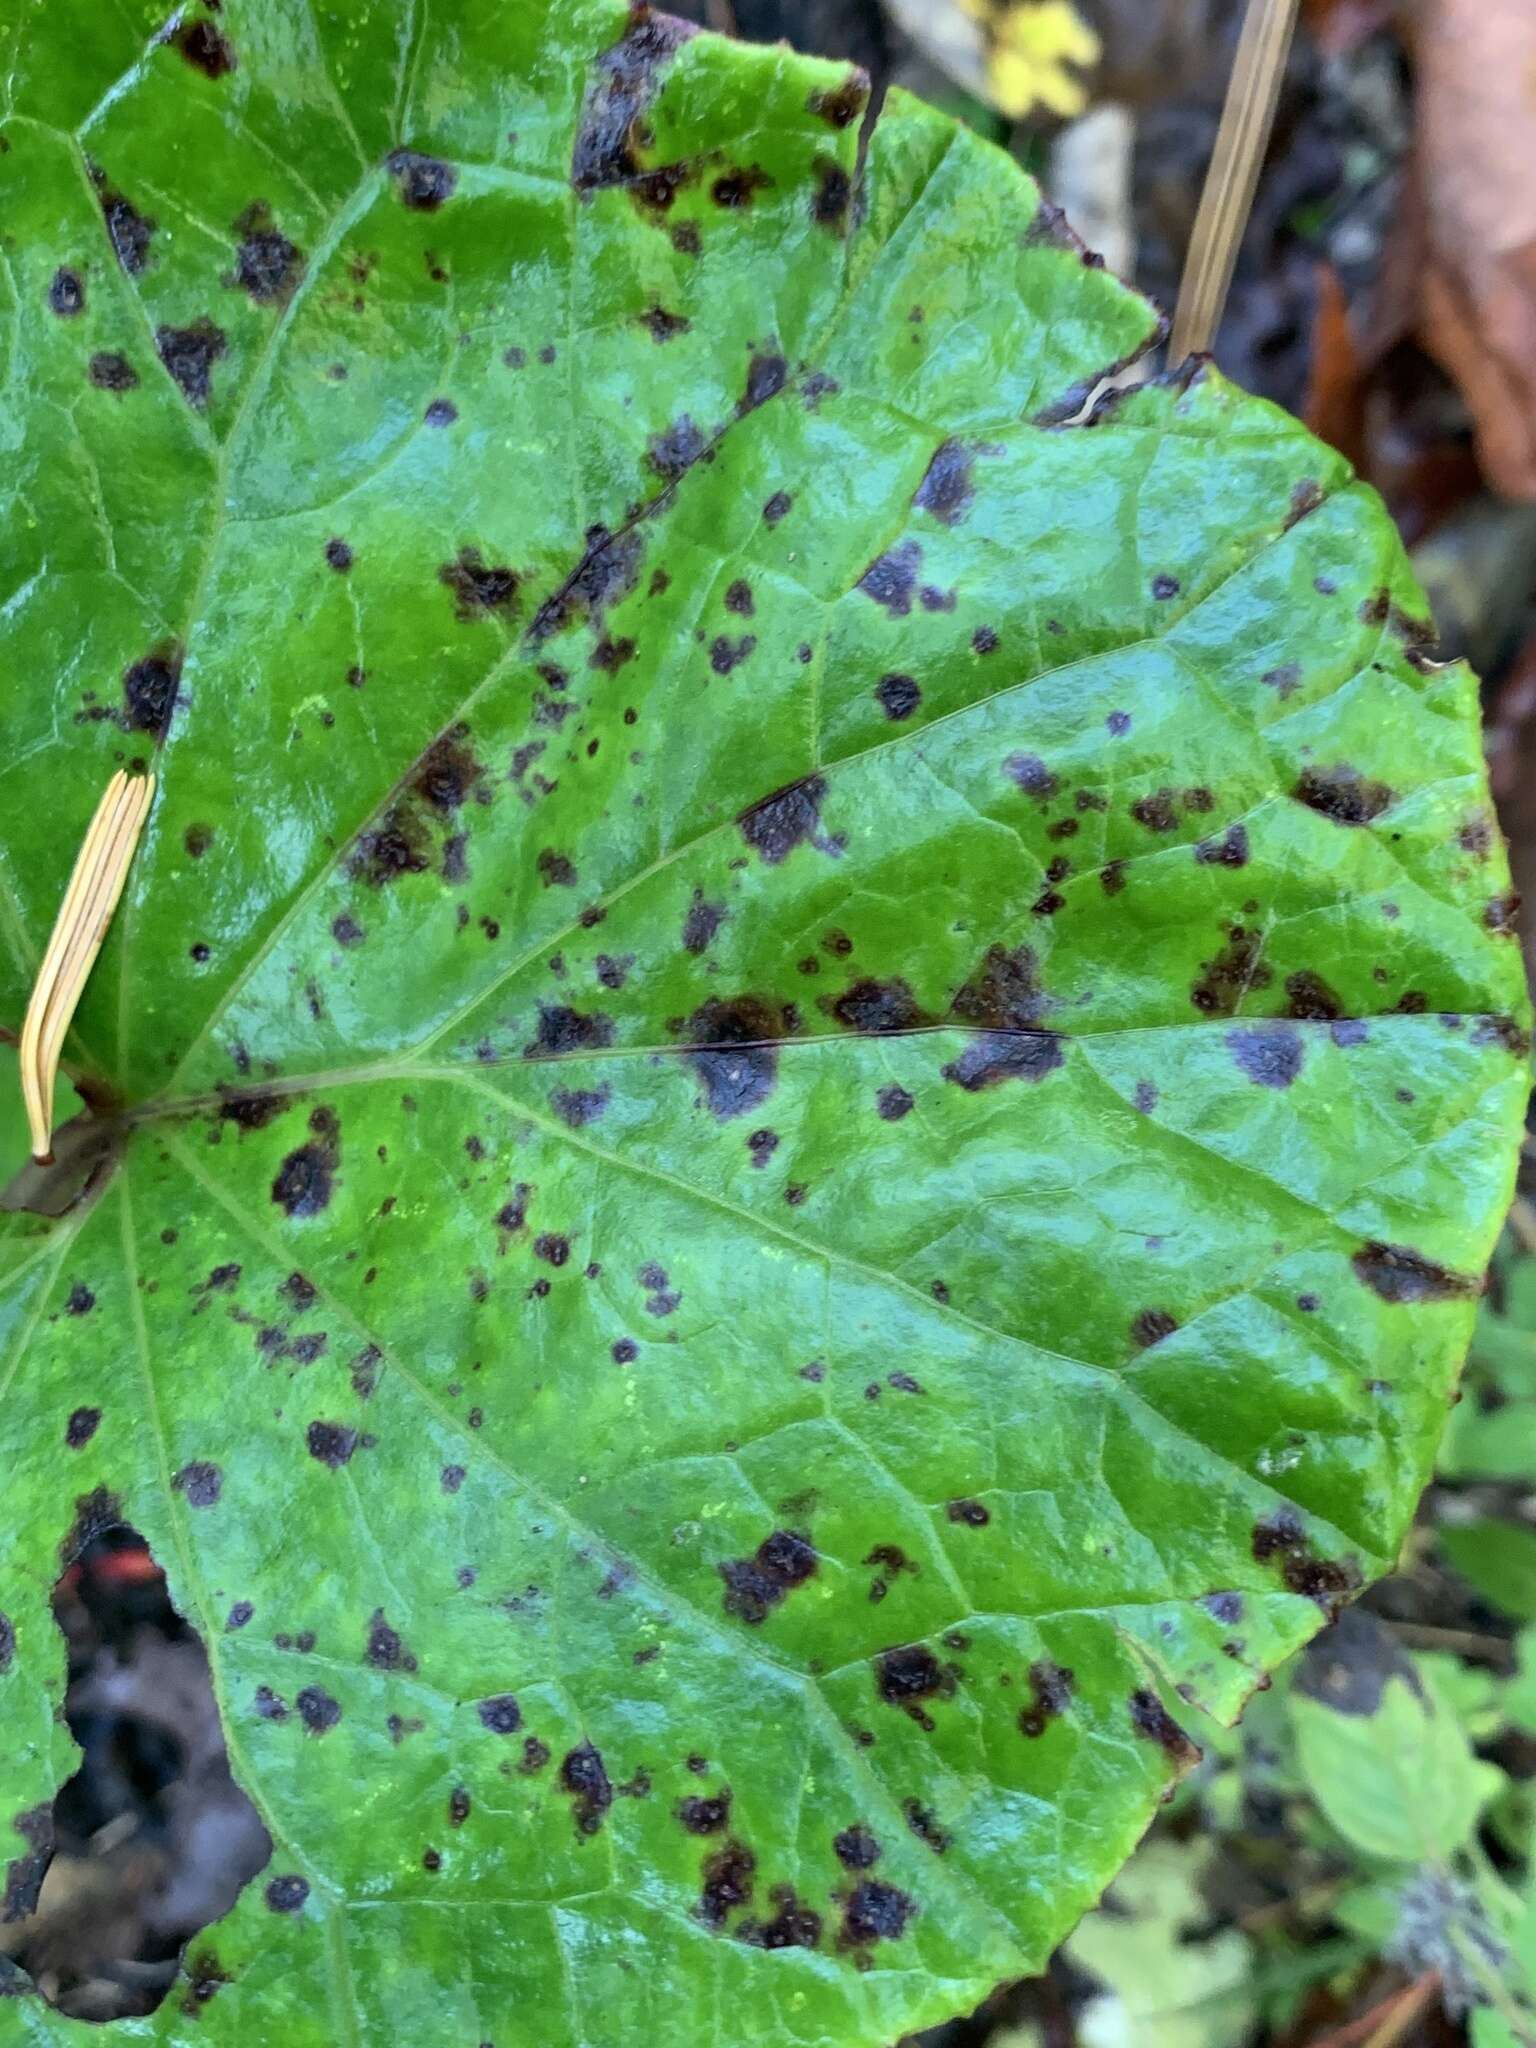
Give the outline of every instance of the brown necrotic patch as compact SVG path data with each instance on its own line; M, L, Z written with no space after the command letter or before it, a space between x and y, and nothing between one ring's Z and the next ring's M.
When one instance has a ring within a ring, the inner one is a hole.
M845 234L850 220L853 189L849 174L841 164L831 157L819 156L813 165L814 179L810 203L811 217L817 225L835 234Z
M239 237L234 270L222 280L231 288L244 290L256 305L283 305L288 301L304 273L306 259L302 250L276 228L270 208L264 200L251 203L233 224Z
M567 1005L539 1003L535 1038L522 1048L524 1058L541 1058L606 1048L614 1041L613 1019L603 1012L582 1013Z
M839 131L845 129L860 119L868 103L870 86L868 77L861 69L853 68L839 86L812 93L807 102L808 110Z
M87 369L88 380L96 388L120 395L138 387L140 380L137 372L123 355L112 352L98 352L91 356Z
M1409 1247L1370 1240L1352 1256L1351 1264L1357 1277L1384 1301L1397 1305L1477 1298L1483 1289L1480 1279L1448 1268Z
M572 1798L574 1822L579 1835L589 1837L598 1833L614 1799L614 1791L601 1755L589 1740L570 1750L562 1761L559 1774L561 1787Z
M306 1439L309 1454L319 1462L334 1470L348 1463L356 1450L359 1441L358 1432L342 1424L316 1419L307 1426Z
M709 444L703 431L688 413L683 413L666 429L651 437L647 445L647 460L653 472L669 485L677 482L703 457Z
M886 717L895 722L901 722L912 716L922 702L922 692L915 679L909 675L893 673L883 677L875 688L874 695Z
M129 275L139 275L148 261L151 241L158 224L155 219L142 215L124 195L109 184L100 170L92 166L91 176L96 186L105 225L120 267Z
M232 43L214 22L204 19L195 19L186 22L178 29L173 39L176 47L185 60L209 79L216 81L237 69L237 57Z
M774 1909L772 1917L765 1920L745 1920L735 1929L736 1938L749 1946L771 1950L780 1950L793 1947L816 1948L821 1938L823 1924L820 1914L800 1899L793 1886L783 1884L770 1887L769 1900Z
M1333 1022L1344 1016L1343 1000L1322 977L1309 970L1303 970L1286 977L1287 1015L1298 1020Z
M486 563L478 547L462 547L455 561L441 565L437 571L438 581L452 591L455 599L456 617L465 622L481 619L491 613L504 610L514 603L519 586L519 576L509 565Z
M1263 940L1260 931L1234 924L1227 927L1228 942L1213 958L1202 963L1201 978L1191 987L1190 1000L1196 1009L1209 1016L1232 1016L1250 991L1267 988L1272 980L1271 970L1261 960Z
M973 1093L1010 1081L1040 1082L1065 1063L1061 1038L1053 1032L982 1033L954 1060L942 1068L944 1078Z
M818 1008L835 1019L845 1029L865 1034L896 1033L912 1031L935 1022L934 1016L920 1005L908 983L903 978L895 977L885 981L867 978L857 981L836 998L818 998Z
M909 1894L878 1878L869 1878L858 1884L847 1897L838 1943L845 1948L864 1949L882 1940L900 1939L917 1909L916 1903Z
M1248 863L1250 856L1250 844L1246 827L1240 823L1234 823L1218 838L1211 838L1198 841L1193 852L1199 864L1240 868Z
M730 1915L751 1902L755 1885L756 1858L753 1852L737 1839L731 1839L705 1859L701 1875L701 1896L697 1915L705 1926L719 1932L725 1927Z
M85 284L79 273L70 268L62 266L56 270L49 287L48 302L51 311L59 317L68 318L76 316L84 310L86 302Z
M1073 1671L1058 1665L1050 1659L1043 1658L1030 1664L1029 1679L1033 1697L1030 1704L1019 1711L1018 1724L1021 1733L1032 1739L1042 1736L1051 1722L1065 1714L1072 1700L1075 1678Z
M1340 764L1328 767L1309 767L1302 772L1292 792L1297 801L1340 825L1358 827L1367 826L1393 804L1396 795L1387 784L1364 777L1355 767Z
M1148 1307L1138 1311L1131 1322L1131 1336L1138 1349L1149 1349L1175 1333L1179 1327L1178 1320L1164 1309Z
M177 703L183 655L179 642L165 641L124 671L122 678L123 701L120 722L124 731L148 733L157 743L164 739Z
M397 195L403 205L414 210L436 211L452 196L458 181L458 170L450 163L413 150L398 149L386 159L386 165L395 179Z
M700 955L707 951L728 913L726 905L705 901L702 889L696 888L684 920L682 932L682 943L685 950L694 955Z
M1328 1613L1336 1614L1361 1585L1361 1573L1353 1559L1334 1560L1318 1556L1294 1510L1287 1507L1259 1520L1252 1529L1251 1554L1258 1563L1278 1563L1286 1590L1314 1601Z
M286 1155L271 1185L271 1198L291 1220L307 1218L321 1213L329 1204L340 1163L340 1125L334 1111L322 1106L312 1112L309 1121L310 1139Z
M659 174L646 172L640 156L645 115L658 89L658 74L684 40L695 32L689 25L641 6L633 12L624 36L597 57L576 130L570 180L582 195L604 187L633 186L637 180ZM671 203L671 189L663 196L658 189L643 194L646 208L665 212Z
M1305 1057L1305 1039L1294 1027L1281 1023L1237 1028L1226 1035L1227 1050L1239 1068L1254 1085L1277 1089L1289 1088L1301 1073Z
M767 866L779 866L798 847L807 843L824 852L835 853L841 850L842 841L828 838L821 830L820 808L829 787L821 775L812 775L759 801L740 815L739 822L744 839Z
M959 525L975 502L974 452L958 440L948 439L938 447L912 502L948 527Z
M691 1015L684 1026L689 1064L702 1082L709 1110L722 1122L745 1113L765 1101L776 1083L778 1056L776 1041L785 1036L789 1021L783 1008L755 995L745 994L729 999L710 998Z
M798 1531L780 1530L765 1538L751 1558L725 1561L717 1567L725 1586L723 1610L752 1626L757 1626L796 1589L816 1573L818 1556L808 1536Z
M857 588L894 618L904 618L910 615L922 560L922 549L917 541L907 539L874 560L859 579Z
M1139 1688L1131 1694L1128 1704L1132 1727L1138 1735L1158 1743L1172 1763L1180 1769L1187 1768L1200 1760L1202 1752L1167 1711L1155 1692L1148 1688Z
M952 1698L958 1681L953 1666L942 1665L927 1644L906 1644L884 1651L875 1658L874 1669L876 1687L880 1697L886 1704L899 1708L930 1733L935 1725L925 1706L926 1701Z
M373 1669L414 1673L418 1667L417 1659L404 1643L399 1633L389 1624L382 1609L375 1609L369 1621L364 1649L365 1660Z
M204 315L184 327L161 325L155 331L156 349L165 367L190 404L199 409L206 407L212 395L212 373L215 363L228 351L227 335Z

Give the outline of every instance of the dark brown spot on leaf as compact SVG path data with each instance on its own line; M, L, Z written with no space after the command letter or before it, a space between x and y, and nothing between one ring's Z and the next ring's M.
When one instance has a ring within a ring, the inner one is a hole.
M1305 1041L1302 1034L1289 1025L1277 1023L1235 1029L1226 1035L1227 1047L1238 1067L1256 1085L1277 1089L1288 1088L1300 1074L1305 1060Z
M412 150L398 149L386 159L386 165L395 178L398 197L404 205L414 210L435 211L451 197L457 185L458 171L452 164Z
M807 1536L796 1531L775 1531L759 1545L752 1558L727 1561L717 1567L725 1584L724 1611L754 1626L761 1625L773 1609L815 1573L819 1559Z
M1358 1278L1388 1303L1400 1305L1474 1298L1482 1291L1478 1278L1451 1270L1408 1247L1371 1240L1352 1256L1351 1263Z
M974 501L974 454L957 440L951 439L941 444L935 453L913 500L914 505L926 511L947 526L954 526L962 521Z
M156 348L167 370L192 405L200 409L206 406L212 394L211 377L213 366L228 350L227 336L205 315L185 327L159 326L155 332Z
M599 1832L606 1814L613 1802L614 1793L601 1756L591 1742L584 1742L567 1754L560 1767L560 1786L573 1797L575 1822L579 1835L592 1836Z
M1359 827L1367 825L1384 812L1395 800L1394 792L1384 783L1366 779L1355 768L1340 765L1329 768L1307 768L1300 776L1292 793L1296 800L1341 825Z
M910 615L922 557L921 546L914 540L906 540L873 561L861 577L857 588L894 618L903 618Z
M222 1493L222 1474L218 1465L205 1461L194 1461L183 1466L174 1476L173 1484L192 1508L205 1509L217 1505Z
M1132 1725L1138 1735L1158 1742L1174 1765L1185 1768L1199 1761L1202 1753L1168 1712L1155 1692L1148 1688L1138 1688L1130 1697L1129 1708Z

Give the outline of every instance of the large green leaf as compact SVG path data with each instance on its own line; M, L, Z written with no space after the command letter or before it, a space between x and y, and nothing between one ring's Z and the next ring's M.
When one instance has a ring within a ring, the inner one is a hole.
M1208 374L1133 395L1090 431L1066 425L1101 369L1147 342L1151 310L1083 260L1012 164L910 100L885 113L854 197L861 88L833 67L682 33L611 0L229 1L162 26L138 1L23 0L8 39L0 183L6 356L0 1014L14 1024L83 827L112 763L153 754L162 785L127 897L80 1018L75 1070L128 1106L118 1170L63 1222L7 1218L0 1421L10 1539L0 1572L3 1814L18 1816L11 1911L36 1875L37 1809L73 1767L48 1583L92 1518L121 1513L146 1533L209 1645L233 1763L275 1838L273 1864L211 1938L224 1983L124 2030L160 2042L559 2044L883 2042L1038 1964L1121 1863L1189 1749L1163 1699L1231 1716L1256 1679L1394 1552L1434 1448L1509 1178L1525 1082L1520 971L1478 750L1473 679L1427 658L1415 587L1377 502L1296 426ZM4 2041L76 2039L74 2026L29 2000L0 2009Z

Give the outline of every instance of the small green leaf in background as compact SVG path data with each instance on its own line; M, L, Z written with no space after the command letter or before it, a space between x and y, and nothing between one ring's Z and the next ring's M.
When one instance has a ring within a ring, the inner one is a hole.
M1496 1608L1522 1621L1536 1620L1536 1530L1511 1521L1481 1518L1464 1523L1446 1523L1437 1530L1437 1542L1447 1562Z
M232 1765L274 1839L273 1862L217 1931L218 1996L133 2023L142 2042L299 2048L634 2048L887 2043L1038 1967L1115 1874L1195 1748L1161 1701L1220 1718L1396 1553L1431 1464L1509 1186L1526 1089L1526 999L1466 666L1435 662L1421 596L1378 499L1296 424L1198 368L1065 425L1159 326L1152 307L1090 264L1017 166L940 115L894 96L860 163L864 84L841 67L692 34L622 0L192 6L17 6L0 86L0 677L0 1023L15 1028L81 832L112 766L154 757L156 807L78 1024L79 1069L127 1107L121 1159L69 1216L0 1218L1 1832L25 1824L75 1767L49 1585L94 1518L118 1513L143 1532L208 1650ZM34 2000L18 2023L47 2048L83 2037Z
M1290 1697L1298 1760L1308 1790L1334 1828L1365 1858L1413 1864L1448 1858L1468 1841L1485 1805L1503 1784L1503 1773L1475 1756L1463 1726L1370 1616L1353 1612L1315 1646Z
M1250 1945L1240 1932L1230 1928L1194 1942L1188 1936L1207 1927L1213 1912L1199 1888L1212 1856L1208 1844L1160 1840L1144 1845L1115 1884L1106 1905L1083 1921L1066 1948L1070 1961L1097 1979L1104 1989L1089 2001L1077 2025L1082 2048L1225 2048L1243 2037L1255 2013Z

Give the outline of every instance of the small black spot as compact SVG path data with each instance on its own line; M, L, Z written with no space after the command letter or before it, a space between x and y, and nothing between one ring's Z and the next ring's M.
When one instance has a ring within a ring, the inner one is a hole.
M974 651L979 655L985 656L995 651L1000 644L999 636L992 627L985 625L976 629L972 636L971 644Z
M622 1338L614 1342L611 1348L611 1356L616 1363L622 1365L631 1363L638 1355L638 1345L631 1338Z
M886 716L895 723L910 717L922 702L922 691L913 677L893 672L882 678L875 688L874 694Z
M716 1567L725 1583L724 1610L753 1626L760 1625L788 1594L815 1574L818 1563L817 1554L809 1539L799 1531L776 1531L762 1542L752 1558L728 1561Z
M1482 1291L1479 1279L1447 1268L1411 1248L1371 1240L1352 1256L1351 1263L1357 1277L1388 1303L1399 1305L1474 1298Z
M875 1660L876 1685L881 1698L888 1704L900 1708L930 1732L934 1725L921 1704L926 1699L952 1697L955 1689L954 1673L941 1666L931 1650L924 1644L910 1644L884 1651Z
M811 199L811 218L820 226L839 235L847 230L852 197L852 184L848 173L841 164L829 157L817 156L814 165L815 182Z
M66 1444L70 1449L80 1449L90 1442L99 1427L102 1410L94 1407L79 1407L72 1412L68 1419L65 1438ZM0 1660L0 1669L4 1669L4 1660Z
M68 1314L78 1317L90 1312L96 1306L96 1298L92 1290L83 1283L77 1281L73 1283L65 1302L65 1309Z
M459 417L457 407L449 400L440 398L430 402L423 415L425 425L434 428L444 428L456 422Z
M305 1687L297 1694L295 1705L307 1731L317 1736L322 1735L337 1725L342 1717L342 1710L338 1701L318 1686Z
M218 1465L205 1461L194 1461L182 1467L175 1475L173 1485L193 1509L206 1509L218 1504L222 1490L222 1473Z
M969 1497L950 1499L946 1505L947 1518L952 1523L972 1528L988 1527L991 1519L989 1511L981 1501Z
M914 540L907 540L880 556L868 567L859 580L857 588L894 618L904 618L910 615L922 557L921 546Z
M354 554L350 545L338 536L327 540L324 550L326 561L333 570L339 573L346 573L353 566Z
M177 702L183 652L178 642L167 641L127 669L122 676L123 708L121 717L124 731L141 731L151 735L157 743L163 739L169 727Z
M750 209L758 192L773 188L775 180L757 165L736 166L720 174L711 184L711 197L716 204L727 210L739 210Z
M406 206L415 210L435 211L451 197L457 185L458 170L448 163L411 150L398 149L386 159L386 165L395 178L398 197Z
M387 1621L382 1609L375 1609L369 1622L364 1654L367 1663L375 1669L413 1673L418 1669L417 1659L407 1648L399 1634Z
M56 271L49 287L48 300L51 311L56 315L67 318L74 317L84 310L86 297L84 281L78 273L70 268L61 266Z
M861 1882L846 1900L840 1939L845 1946L864 1947L883 1939L896 1940L904 1934L908 1922L917 1910L915 1901L907 1894L880 1879L870 1878Z
M236 54L230 41L211 21L195 20L184 24L174 37L175 44L186 61L214 81L232 72L237 66Z
M269 207L258 201L248 208L235 223L235 230L242 238L236 248L236 269L223 280L227 286L244 290L256 305L286 304L303 275L306 261L303 252L276 229Z
M1158 574L1153 578L1151 587L1154 598L1160 601L1167 601L1179 595L1181 586L1177 579L1168 574Z
M605 1815L613 1803L614 1793L601 1756L588 1740L572 1750L563 1759L560 1769L561 1786L574 1800L574 1817L578 1834L591 1837L600 1831Z
M271 1911L281 1913L294 1913L302 1910L309 1896L310 1888L306 1879L297 1875L281 1875L271 1879L265 1887L265 1902Z
M1359 827L1369 824L1395 802L1394 792L1384 783L1366 779L1355 768L1340 765L1330 768L1309 768L1303 771L1292 793L1296 800L1341 825Z
M544 887L574 887L578 881L577 869L567 856L553 848L544 848L538 854L535 865Z
M680 335L689 331L691 323L686 317L668 312L656 303L635 318L647 328L656 343L665 344Z
M974 501L974 454L957 440L948 439L937 448L913 501L914 505L927 511L946 526L955 526L963 520Z
M1016 753L1009 756L1003 764L1005 773L1024 793L1046 800L1054 795L1059 786L1058 778L1038 755L1026 753Z
M1286 1507L1257 1522L1252 1533L1252 1555L1258 1563L1280 1562L1282 1579L1289 1591L1317 1602L1325 1611L1335 1615L1361 1584L1360 1572L1352 1560L1330 1560L1317 1557L1294 1510Z
M789 493L782 491L775 492L763 505L763 518L770 526L775 525L785 517L792 508L793 500Z
M901 1121L915 1106L913 1096L898 1084L891 1084L882 1088L876 1096L877 1111L882 1120L889 1122Z
M138 374L123 355L111 352L98 352L90 358L87 374L93 387L117 394L136 389L140 382Z
M782 391L788 379L788 364L782 355L770 351L755 353L750 360L744 395L738 409L744 413L753 410Z
M106 183L100 173L93 171L105 223L121 268L129 275L139 275L147 262L150 242L157 225L155 219L141 215L125 197Z
M522 1726L522 1713L517 1699L512 1694L502 1694L481 1699L477 1704L478 1717L483 1726L492 1733L504 1736L511 1735Z
M183 329L162 324L155 331L156 348L164 365L189 402L199 410L206 406L212 394L211 377L213 366L227 351L228 341L222 330L204 315Z
M902 1810L910 1830L936 1854L943 1855L952 1845L953 1835L941 1826L932 1811L915 1798L903 1800Z
M706 1836L723 1832L728 1823L733 1797L728 1789L713 1797L688 1796L681 1800L674 1810L680 1823L688 1832L697 1836Z
M1289 1088L1299 1075L1305 1060L1305 1041L1301 1033L1283 1022L1235 1029L1227 1034L1226 1044L1235 1062L1248 1079L1257 1085L1275 1089Z
M731 1912L750 1903L753 1894L756 1859L752 1851L736 1840L730 1840L707 1859L703 1867L701 1897L698 1913L705 1925L718 1930L724 1926Z
M1131 1322L1131 1337L1139 1349L1151 1348L1176 1332L1179 1326L1176 1318L1163 1309L1147 1308L1138 1312Z
M747 1945L769 1950L780 1950L792 1947L815 1948L821 1939L822 1921L820 1914L800 1900L792 1885L779 1885L771 1888L769 1896L776 1910L772 1919L765 1921L745 1921L736 1928L736 1937Z
M881 1845L871 1831L862 1824L855 1824L836 1835L833 1844L834 1852L845 1868L861 1870L871 1868L879 1861L882 1854Z

